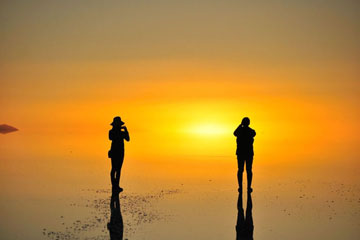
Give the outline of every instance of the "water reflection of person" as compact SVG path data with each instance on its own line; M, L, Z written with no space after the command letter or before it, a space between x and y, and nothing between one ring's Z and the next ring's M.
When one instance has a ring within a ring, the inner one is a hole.
M124 227L123 222L120 205L119 194L118 192L113 192L111 197L110 206L111 215L110 217L110 221L107 225L110 235L110 239L113 240L122 240L123 238L123 231Z
M239 193L238 198L238 205L237 203L238 213L236 227L236 240L253 240L253 233L254 229L252 213L252 200L251 193L247 193L247 198L246 215L244 216L243 202L242 193Z
M124 156L124 140L129 141L130 139L128 131L120 117L116 116L111 124L113 127L109 132L109 138L112 142L111 144L111 148L108 155L111 160L112 167L110 175L111 175L111 179L112 187L113 191L117 191L120 192L124 190L119 186L121 173L121 169L123 164Z
M238 172L237 174L239 187L238 191L241 192L242 190L243 173L244 169L244 165L246 162L247 182L247 186L248 192L252 192L251 184L252 182L252 168L254 151L253 150L253 144L256 133L253 129L249 127L250 123L250 119L246 117L243 118L241 123L238 127L234 132L234 134L237 138L236 140L237 144L237 148L236 152L238 165Z

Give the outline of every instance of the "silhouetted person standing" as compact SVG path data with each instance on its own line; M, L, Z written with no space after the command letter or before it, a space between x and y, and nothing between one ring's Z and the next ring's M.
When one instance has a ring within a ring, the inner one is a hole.
M252 192L251 184L252 182L252 167L254 151L253 150L253 144L256 133L254 130L249 127L250 122L250 118L244 117L242 121L238 128L234 132L234 134L237 138L237 148L236 152L238 164L238 173L237 173L239 188L239 192L242 191L242 180L244 168L244 164L246 163L247 179L247 184L248 192Z
M113 127L109 132L109 138L112 142L110 151L109 152L109 158L111 158L112 169L110 174L111 176L111 180L113 191L117 191L121 192L123 189L119 187L120 178L121 174L121 169L123 164L124 156L124 140L129 141L130 139L129 134L127 129L124 125L124 123L119 116L116 116L111 124Z

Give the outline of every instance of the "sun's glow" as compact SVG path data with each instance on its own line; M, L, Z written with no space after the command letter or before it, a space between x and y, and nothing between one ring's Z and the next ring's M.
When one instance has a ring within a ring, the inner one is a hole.
M228 134L229 130L230 129L226 126L221 124L215 123L196 123L198 124L191 125L187 130L188 133L193 135L202 136L213 136L224 135Z

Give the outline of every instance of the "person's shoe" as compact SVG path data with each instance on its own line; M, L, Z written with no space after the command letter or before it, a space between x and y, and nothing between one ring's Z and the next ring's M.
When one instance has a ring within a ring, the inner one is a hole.
M119 193L123 191L123 188L119 187L118 186L118 191Z
M250 187L248 187L248 193L252 193L253 191L254 190Z

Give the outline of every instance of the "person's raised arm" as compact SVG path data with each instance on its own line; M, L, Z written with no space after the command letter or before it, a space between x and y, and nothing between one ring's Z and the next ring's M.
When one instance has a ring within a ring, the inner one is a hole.
M129 133L126 127L125 126L123 127L124 131L124 138L126 141L130 141Z
M238 137L240 133L241 123L234 132L234 134L233 132L234 136Z
M254 131L253 129L252 134L253 136L251 137L255 137L256 135L255 129Z

